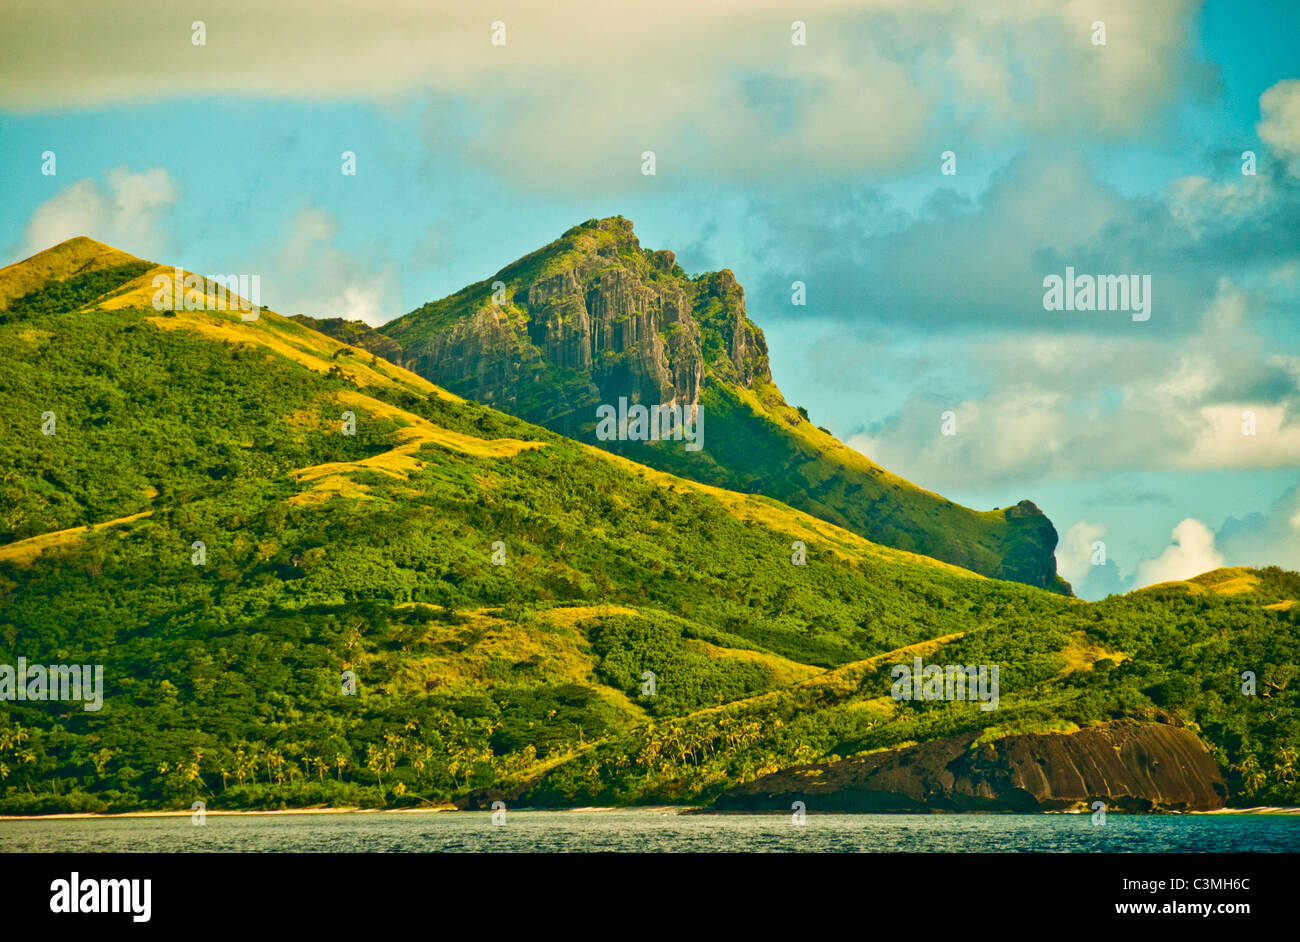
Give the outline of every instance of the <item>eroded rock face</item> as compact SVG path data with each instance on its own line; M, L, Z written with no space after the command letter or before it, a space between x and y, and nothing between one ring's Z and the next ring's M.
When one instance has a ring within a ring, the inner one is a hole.
M592 416L595 405L626 396L631 402L697 405L707 369L700 317L720 340L709 352L721 376L751 383L755 377L768 378L767 351L760 332L745 316L743 291L729 270L692 280L678 268L672 251L643 252L628 220L612 217L569 233L538 278L526 259L498 274L508 293L507 304L492 304L490 291L481 291L467 313L435 333L416 337L395 323L391 335L401 343L401 364L460 394L496 406L571 435ZM530 384L544 386L550 396L531 398Z
M1003 561L1001 577L1044 588L1050 588L1057 576L1054 552L1058 536L1052 523L1032 501L1024 500L1003 512L1008 523L1007 534L1001 545ZM1045 546L1052 548L1044 553Z
M1031 811L1086 810L1099 799L1112 811L1205 811L1223 807L1228 793L1216 763L1198 737L1186 728L1159 723L1124 720L1092 726L1070 734L1028 734L1011 736L970 749L978 734L972 732L901 749L824 765L786 769L728 790L715 803L716 810L789 811L793 801L803 801L810 812Z
M457 393L509 411L518 402L518 392L536 364L537 354L528 343L526 324L517 314L507 309L488 306L479 309L469 317L436 334L417 347L402 351L398 364L422 375L440 374L450 379L445 385Z

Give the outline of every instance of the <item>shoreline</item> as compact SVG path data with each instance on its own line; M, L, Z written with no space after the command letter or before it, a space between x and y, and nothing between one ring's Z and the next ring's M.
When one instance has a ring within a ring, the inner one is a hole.
M465 811L452 806L383 809L354 807L336 808L329 807L274 810L208 810L203 813L211 817L245 817L301 815L371 814L380 815L403 814L445 814L449 813L490 814L488 810ZM527 808L509 809L512 814L535 812L575 814L599 814L622 811L667 814L772 816L786 814L782 812L710 812L698 806L663 805L659 806L585 806L569 808ZM23 821L36 821L191 817L196 812L188 809L107 813L82 812L39 815L0 815L0 822ZM1300 815L1300 807L1282 806L1256 806L1247 808L1224 808L1212 811L1180 812L1192 815L1268 815L1279 816ZM996 814L1000 812L969 812L966 814ZM1137 813L1124 816L1139 816L1152 813ZM1058 814L1062 812L1038 812L1042 814Z
M350 807L332 807L271 810L208 810L203 813L208 817L358 814L443 814L449 813L492 814L489 809L467 810L447 806L394 808L389 809ZM35 821L191 817L195 812L189 809L174 810L158 810L106 813L86 812L37 815L0 815L0 822L17 821ZM668 814L695 810L697 806L666 806L588 806L569 808L528 808L510 809L511 813L534 811L557 813L602 813L622 811L638 811Z

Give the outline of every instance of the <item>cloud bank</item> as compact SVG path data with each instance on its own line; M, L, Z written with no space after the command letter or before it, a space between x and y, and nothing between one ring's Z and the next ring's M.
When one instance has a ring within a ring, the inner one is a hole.
M288 0L274 5L244 0L181 10L167 0L108 0L66 17L46 16L44 0L12 0L0 7L0 109L23 111L94 107L219 95L316 100L388 100L419 93L458 103L477 127L469 150L477 162L503 170L518 185L548 188L560 180L623 186L636 178L643 150L657 151L661 174L770 178L812 170L835 173L889 172L941 146L955 108L963 134L993 142L1019 132L1092 140L1138 134L1181 89L1203 83L1207 69L1187 52L1196 5L1192 0L1070 0L990 0L975 6L958 0L805 0L795 7L778 0L722 0L705 8L687 0L624 0L617 4L504 0L489 8L411 0ZM1092 45L1093 22L1106 22L1107 45ZM794 21L805 23L807 45L792 44ZM505 45L492 45L493 23L505 24ZM206 45L193 45L195 20L203 20ZM104 48L113 49L113 69L103 67Z

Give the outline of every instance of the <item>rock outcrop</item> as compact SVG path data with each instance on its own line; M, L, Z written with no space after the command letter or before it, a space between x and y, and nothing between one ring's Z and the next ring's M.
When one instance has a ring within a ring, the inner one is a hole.
M630 402L697 405L708 365L723 377L746 383L770 378L762 335L746 318L743 291L729 270L689 280L677 265L673 252L642 250L628 220L619 217L587 223L565 234L560 248L536 253L506 268L478 292L429 305L381 329L403 347L399 363L462 395L483 401L572 436L580 436L596 405L626 396ZM446 323L439 330L426 332L424 322L431 316ZM550 396L537 397L538 389L549 390Z
M1056 547L1058 536L1052 523L1032 501L1023 500L1002 512L1008 524L1006 539L1001 543L1002 566L999 575L1003 578L1051 589L1058 580L1054 552L1044 553L1044 547Z
M1184 727L1122 719L1070 733L1013 735L971 748L978 735L973 732L887 752L843 760L829 765L789 768L730 789L715 801L716 810L789 811L793 801L803 801L810 812L1018 811L1087 810L1093 801L1102 800L1111 811L1201 811L1221 808L1228 793L1215 760L1194 733Z

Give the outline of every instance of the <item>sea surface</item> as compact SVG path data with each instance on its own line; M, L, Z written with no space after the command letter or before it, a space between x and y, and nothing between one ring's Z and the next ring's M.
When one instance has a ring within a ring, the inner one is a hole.
M808 815L803 826L792 823L791 816L685 814L673 809L606 811L508 811L502 823L494 823L491 812L425 813L357 812L325 814L210 815L200 827L189 816L0 821L0 852L539 852L950 852L1300 852L1300 815L1108 815L1104 824L1093 825L1091 815Z

